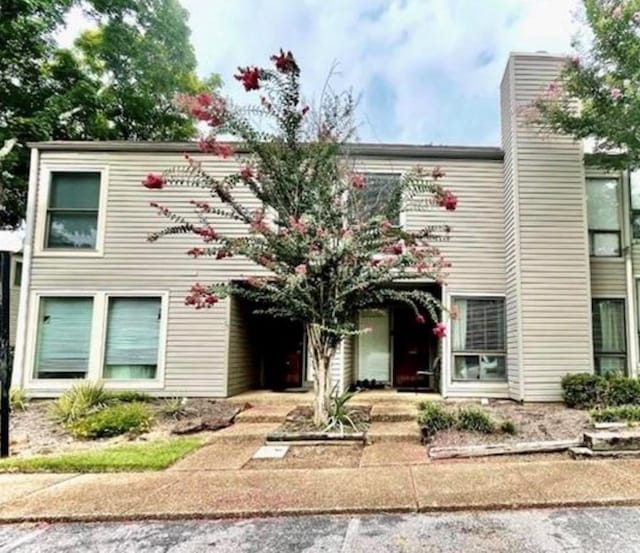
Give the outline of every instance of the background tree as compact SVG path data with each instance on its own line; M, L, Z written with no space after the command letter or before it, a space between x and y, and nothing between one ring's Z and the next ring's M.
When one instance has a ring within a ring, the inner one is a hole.
M303 105L300 94L300 70L291 52L272 56L276 68L241 67L236 77L247 91L261 90L260 105L242 109L217 95L181 96L178 104L197 119L210 125L210 135L199 144L202 152L226 158L235 154L233 145L221 142L216 137L233 135L242 145L242 167L220 180L204 170L200 162L187 156L188 162L161 175L150 173L142 183L151 190L171 186L189 186L207 198L193 197L193 218L182 217L184 206L171 207L152 202L152 206L169 219L171 225L148 238L152 241L171 234L194 234L201 242L187 254L217 261L240 255L252 260L257 271L242 283L196 283L184 302L199 309L215 306L221 297L232 294L251 301L257 313L299 321L306 327L314 380L314 422L319 426L327 424L331 390L330 364L343 338L358 333L355 323L359 309L393 303L409 306L415 313L417 324L425 324L430 316L434 333L442 338L446 328L439 322L440 304L427 290L394 287L394 282L418 279L442 280L447 263L430 240L441 238L450 229L432 226L413 233L393 225L380 210L371 210L365 175L352 170L352 163L345 156L345 143L353 137L353 102L348 95L326 96L317 111ZM458 199L437 182L445 174L438 168L428 173L419 168L402 176L398 192L409 209L428 209L436 205L453 211ZM233 236L220 233L216 225L223 218L238 221L248 232ZM240 201L240 189L249 190L252 201Z
M214 76L202 83L195 74L196 60L189 38L186 12L177 0L65 0L53 2L49 0L4 0L0 6L0 141L15 137L19 143L5 162L2 183L0 226L16 226L24 216L28 153L24 145L29 140L184 140L194 137L196 130L192 121L173 106L171 100L177 92L197 93L205 88L218 85L220 80ZM73 5L81 5L97 27L81 34L70 49L57 48L53 34L63 25L65 15Z
M595 162L601 165L617 168L636 168L640 166L640 0L583 0L587 26L587 45L577 40L573 44L581 54L568 59L559 79L550 85L545 95L535 102L535 119L555 131L569 134L578 139L591 138L595 141Z

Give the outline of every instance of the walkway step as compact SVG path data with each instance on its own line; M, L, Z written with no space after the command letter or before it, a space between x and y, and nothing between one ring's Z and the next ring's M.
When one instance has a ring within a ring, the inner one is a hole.
M618 431L585 432L584 437L585 446L594 451L609 451L632 450L640 450L640 430L621 430Z
M417 408L414 406L395 403L380 403L372 405L371 414L371 420L378 422L401 422L410 421L415 422L417 419Z
M236 422L249 423L283 423L287 415L295 407L290 404L274 404L272 405L257 405L241 412L235 418Z
M640 458L640 450L593 450L587 447L574 447L569 449L569 453L574 459L587 458Z
M421 438L420 430L415 420L410 421L392 422L381 422L373 421L368 431L368 438L371 443L388 442L406 442L419 443Z

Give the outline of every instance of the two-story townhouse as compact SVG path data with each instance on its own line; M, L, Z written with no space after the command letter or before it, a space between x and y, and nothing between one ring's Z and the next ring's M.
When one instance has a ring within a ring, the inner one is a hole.
M394 177L415 166L440 166L447 172L443 183L460 197L456 212L404 212L399 223L413 229L440 223L452 225L451 239L441 247L452 266L446 285L423 281L449 307L457 306L458 318L446 321L450 331L441 343L434 339L429 326L418 325L401 310L392 308L360 312L359 325L373 330L343 343L333 364L332 377L343 388L358 380L384 382L399 389L420 387L436 390L448 397L490 397L532 401L559 400L561 377L568 372L620 370L636 376L638 360L636 288L640 275L640 209L640 179L626 174L609 174L586 167L582 146L567 137L544 134L529 124L523 110L557 76L564 58L545 54L511 54L501 86L502 147L478 147L354 144L348 150L371 183ZM303 331L296 323L257 320L238 299L226 299L213 309L194 312L183 300L194 281L242 280L256 271L248 262L235 258L216 261L190 258L184 254L194 245L188 236L148 245L146 237L164 223L149 206L150 199L187 207L192 190L168 189L157 199L139 184L144 175L182 163L185 150L202 161L206 169L221 176L238 169L240 161L199 155L195 144L90 142L33 143L13 383L35 396L53 396L79 379L104 380L108 387L143 390L158 395L227 397L257 387L302 387L309 381ZM233 233L242 231L224 219L216 224Z

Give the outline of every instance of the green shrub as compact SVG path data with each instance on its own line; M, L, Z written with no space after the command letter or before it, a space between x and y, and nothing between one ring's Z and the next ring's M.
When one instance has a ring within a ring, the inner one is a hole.
M566 406L581 409L588 409L596 407L640 404L640 380L620 375L611 374L606 376L593 375L588 373L566 374L562 380L563 398Z
M112 400L110 394L105 391L102 383L83 382L73 386L71 389L63 393L53 404L49 413L55 421L64 424L68 424L81 418L108 405Z
M176 420L188 414L185 403L185 398L176 397L174 398L168 398L163 401L159 409L162 414L168 417L174 418Z
M616 406L600 408L591 410L590 414L594 422L640 422L640 405L623 405L619 406Z
M12 388L10 391L9 401L10 407L12 411L23 411L27 409L28 405L28 399L25 392L22 388Z
M418 423L421 429L424 438L428 438L434 435L436 432L453 428L456 424L456 419L455 415L447 411L441 403L431 402L425 401L419 405L420 409L418 417Z
M457 415L457 426L458 430L488 434L494 433L496 430L496 423L487 412L481 409L473 406L459 408Z
M602 377L588 373L576 373L574 374L568 374L563 377L561 383L563 400L566 406L573 408L581 409L590 408L600 404L601 400L602 388L603 381Z
M123 390L125 391L112 392L108 393L113 400L125 403L129 403L136 402L145 403L151 401L151 396L145 393L137 391L131 390Z
M618 406L625 405L640 404L640 382L639 380L618 375L612 375L604 378L603 403L607 406Z
M98 411L92 412L68 424L66 429L77 438L88 439L116 436L129 432L136 433L141 433L149 430L153 422L153 416L147 406L141 403L121 403L106 407Z
M499 427L498 427L500 432L507 434L513 435L517 434L517 428L514 422L510 420L504 420L500 422Z

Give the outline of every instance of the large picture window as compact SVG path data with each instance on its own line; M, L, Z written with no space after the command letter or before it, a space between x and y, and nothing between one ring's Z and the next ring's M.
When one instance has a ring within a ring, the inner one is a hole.
M53 172L51 176L47 213L45 243L46 249L96 249L97 240L101 174L97 172Z
M104 378L125 380L136 379L155 379L157 369L161 316L161 298L149 297L142 298L128 297L109 297L108 302L108 312L104 367Z
M59 379L86 378L89 365L93 303L93 298L87 297L42 297L40 300L37 335L35 369L35 379Z
M452 322L453 379L464 381L506 381L506 326L505 321L504 298L454 298L452 302L453 307L457 312L457 316Z
M593 339L596 373L604 375L609 373L624 374L627 368L626 343L625 305L625 299L593 299L592 304Z
M590 255L600 257L619 257L621 253L620 212L619 180L610 178L594 178L586 180Z

